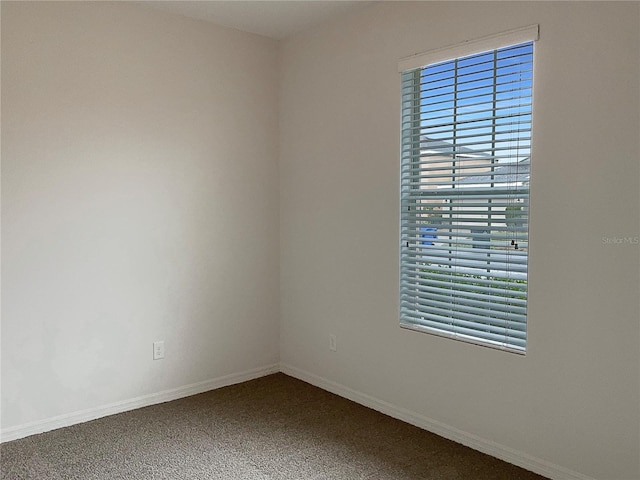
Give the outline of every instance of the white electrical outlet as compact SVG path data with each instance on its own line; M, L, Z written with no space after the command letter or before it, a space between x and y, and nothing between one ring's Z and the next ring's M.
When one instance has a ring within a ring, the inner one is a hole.
M165 355L165 348L164 341L157 341L153 343L153 358L154 360L163 359Z
M337 351L337 342L336 335L334 334L330 334L329 337L329 349L332 351Z

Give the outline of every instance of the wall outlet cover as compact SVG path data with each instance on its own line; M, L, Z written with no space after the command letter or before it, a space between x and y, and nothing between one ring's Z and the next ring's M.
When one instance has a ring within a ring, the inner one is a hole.
M164 341L157 341L153 343L153 358L154 360L163 359L165 355L165 348Z

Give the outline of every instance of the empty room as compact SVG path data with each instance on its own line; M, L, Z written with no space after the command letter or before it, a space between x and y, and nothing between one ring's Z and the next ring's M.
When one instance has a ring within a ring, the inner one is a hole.
M1 1L1 343L0 478L10 480L125 479L640 480L640 2L328 1L40 2Z

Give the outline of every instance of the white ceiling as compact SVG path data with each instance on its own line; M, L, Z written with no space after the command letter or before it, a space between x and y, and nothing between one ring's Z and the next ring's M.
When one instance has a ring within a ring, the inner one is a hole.
M215 1L208 0L202 1L165 1L151 0L138 3L154 8L202 20L277 39L282 39L312 27L332 17L344 14L353 10L364 7L373 2L364 0L354 1L320 0L269 0L255 1L237 0Z

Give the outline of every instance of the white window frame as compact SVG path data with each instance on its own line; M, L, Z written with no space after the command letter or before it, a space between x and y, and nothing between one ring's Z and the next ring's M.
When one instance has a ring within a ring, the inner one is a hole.
M526 354L526 317L528 282L528 252L494 252L494 246L484 247L479 241L497 240L491 232L482 231L452 254L452 236L441 250L448 250L448 257L442 264L422 263L421 258L432 259L437 247L431 247L439 238L434 229L421 236L422 213L417 214L415 210L423 210L424 200L417 200L424 191L416 193L430 172L422 173L428 169L441 168L434 163L421 162L426 154L422 132L429 130L422 121L425 115L421 102L424 85L420 74L427 67L517 45L532 43L539 39L539 25L522 28L407 57L400 60L398 67L403 79L402 146L400 250L400 323L401 327L520 354ZM476 263L476 254L468 249L479 247L495 264L506 265L506 280L497 281L493 270L488 268L486 276L474 276L482 286L467 287L465 281L453 277L461 275L445 268L456 268L458 257L465 266ZM502 231L521 220L520 214L515 222L507 211L522 201L518 193L526 190L527 210L521 223L513 228L528 243L528 187L513 188L514 194L507 205L504 196L495 202L502 205ZM451 162L454 174L448 183L452 197L455 188L465 187L455 166L459 161L462 141L458 143L454 132L452 144ZM524 293L509 288L513 278L524 279ZM508 165L517 167L525 164L525 160L515 157ZM433 248L430 256L421 257L421 250ZM526 169L528 173L531 152L529 143ZM497 284L502 291L499 300L494 293ZM500 186L492 180L500 175L492 176L490 188ZM499 224L490 217L487 221L489 226ZM449 213L449 224L454 223L454 215ZM467 288L478 289L478 293L468 293ZM532 107L528 119L530 135ZM437 282L440 278L448 278L447 283ZM472 226L474 221L461 220ZM415 212L408 213L412 204ZM433 283L443 284L434 289ZM416 173L415 164L421 165ZM468 165L469 171L476 171ZM493 150L492 157L498 156Z

